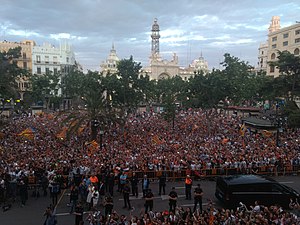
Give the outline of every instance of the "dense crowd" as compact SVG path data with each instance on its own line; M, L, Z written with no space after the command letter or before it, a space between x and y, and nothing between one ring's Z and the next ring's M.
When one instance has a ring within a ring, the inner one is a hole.
M241 134L242 121L240 117L217 112L213 110L189 110L178 112L174 122L174 127L159 114L153 112L136 115L128 115L125 125L112 124L106 129L102 139L102 146L91 144L90 139L91 131L88 125L79 132L72 133L69 139L60 135L64 127L63 123L68 115L62 114L56 114L26 115L12 119L0 132L0 198L2 202L7 196L16 198L18 189L20 193L22 205L25 205L27 194L27 185L33 178L43 190L42 194L46 195L48 189L54 198L52 204L56 204L57 193L56 187L70 186L79 173L81 178L77 186L83 181L88 180L95 175L98 180L97 189L103 181L104 190L108 192L110 182L119 181L122 172L144 171L178 171L185 170L200 171L204 169L221 168L235 168L246 173L253 172L255 168L263 166L273 166L279 170L290 166L299 168L300 162L300 152L299 144L300 130L286 130L280 134L280 146L276 145L275 134L264 134L252 129L247 129ZM268 220L286 220L294 218L288 213L278 215L271 209L266 207L258 214L245 215L235 211L220 211L214 212L214 218L224 222L230 218L241 219L240 224L246 224L249 220L265 218L268 213ZM206 211L207 216L198 216L194 214L184 217L186 208L177 212L176 216L186 222L186 217L192 217L191 221L204 220L202 224L209 223L210 211ZM161 213L150 214L152 222L166 217ZM21 133L30 127L32 134L27 136ZM84 189L87 194L90 187L85 183ZM67 126L71 126L70 122Z

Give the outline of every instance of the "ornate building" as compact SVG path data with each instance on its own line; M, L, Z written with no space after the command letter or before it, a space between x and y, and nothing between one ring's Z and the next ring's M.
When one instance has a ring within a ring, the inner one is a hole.
M162 58L160 54L160 47L159 43L160 37L160 32L159 34L160 29L156 18L152 26L151 33L151 54L149 58L149 65L141 69L141 74L148 74L152 80L154 79L156 80L170 78L179 75L184 80L188 80L188 79L201 71L205 74L209 72L208 65L207 61L203 57L201 52L200 58L196 59L187 67L180 67L178 63L179 62L178 57L174 52L173 57L170 61ZM117 63L119 60L113 45L109 55L105 61L101 63L100 67L100 71L105 75L109 72L113 73L117 71Z
M159 80L160 79L170 78L176 76L176 75L181 76L183 80L187 80L193 76L197 73L201 71L205 74L209 72L208 64L201 55L199 59L195 59L188 67L181 67L178 65L179 59L178 61L178 56L174 53L171 61L166 60L161 58L159 50L159 41L160 37L159 30L160 32L159 26L155 18L152 26L151 35L152 42L151 48L151 52L149 66L143 68L143 73L147 73L151 79Z
M112 44L112 50L111 48L110 53L105 61L102 62L100 66L100 70L105 76L108 73L113 73L117 72L117 64L120 60L118 56L117 55L116 51L114 47L114 44Z
M300 42L300 24L298 23L287 27L281 28L280 25L280 16L273 16L269 27L268 40L266 43L262 43L259 48L258 65L257 70L265 71L268 75L276 77L280 75L278 69L272 66L267 63L269 62L277 60L278 51L288 51L294 55L299 56Z

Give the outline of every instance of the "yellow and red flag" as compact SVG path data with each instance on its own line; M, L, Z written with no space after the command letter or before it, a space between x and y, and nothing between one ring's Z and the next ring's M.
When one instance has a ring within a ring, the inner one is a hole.
M21 136L31 140L35 139L34 138L34 130L31 128L26 128L26 129L22 131L22 132L17 135L20 136Z
M60 139L65 139L67 135L67 132L68 128L67 127L63 127L61 131L55 136Z

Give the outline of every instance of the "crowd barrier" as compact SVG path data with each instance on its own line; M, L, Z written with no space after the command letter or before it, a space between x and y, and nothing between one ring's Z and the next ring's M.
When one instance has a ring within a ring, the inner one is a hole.
M153 170L137 171L126 171L128 178L131 178L134 172L140 180L143 179L144 175L147 175L147 178L154 180L158 180L162 173L165 173L166 177L168 181L176 181L183 180L188 174L194 179L200 179L198 180L207 179L212 179L219 176L223 176L243 174L252 174L272 176L298 175L300 175L300 165L292 165L281 167L275 166L264 166L253 168L242 168L244 169L236 168L215 168L196 170L187 169L173 170L166 170L162 171L162 170L157 171ZM34 176L29 176L28 181L29 185L33 187L39 183ZM61 175L63 184L68 184L68 175Z
M252 174L272 176L296 175L300 175L300 165L289 166L282 167L274 166L264 166L253 168L215 168L196 170L185 169L177 170L165 170L166 176L168 180L174 180L172 181L183 179L188 175L195 179L208 179L213 178L219 176L223 176L243 174ZM139 179L142 179L145 174L150 179L158 179L162 175L163 171L158 171L148 170L146 171L137 171L127 172L128 176L131 177L133 172L137 175Z

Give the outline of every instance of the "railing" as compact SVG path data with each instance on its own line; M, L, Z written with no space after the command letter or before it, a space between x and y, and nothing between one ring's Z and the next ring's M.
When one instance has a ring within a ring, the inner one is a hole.
M196 170L185 169L179 170L172 170L156 171L152 170L140 171L127 171L128 178L131 178L134 172L140 180L143 179L144 175L147 175L147 178L155 181L159 179L163 172L165 172L168 181L179 181L185 179L186 175L190 175L194 180L211 179L219 176L223 176L245 174L252 174L272 176L298 175L300 175L300 165L290 165L282 167L278 167L271 165L273 166L264 166L258 167L254 170L251 168L246 168L242 169L236 168L216 168ZM29 186L33 186L38 185L36 178L34 176L30 176L28 179ZM68 175L62 175L62 178L64 185L68 185Z

